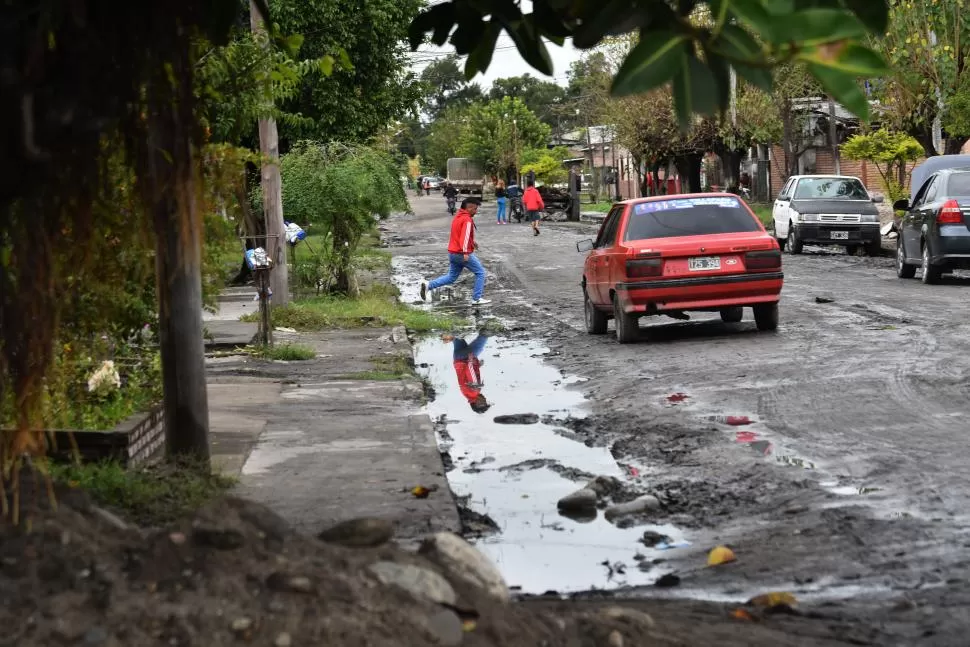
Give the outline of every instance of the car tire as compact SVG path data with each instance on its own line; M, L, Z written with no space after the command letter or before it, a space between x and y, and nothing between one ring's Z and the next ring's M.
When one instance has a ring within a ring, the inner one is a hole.
M801 254L803 250L803 245L802 241L798 239L795 230L795 228L790 222L787 239L787 250L789 254L796 255Z
M622 309L618 299L614 299L614 318L616 333L616 338L619 343L624 344L633 342L637 340L639 332L638 316L625 313Z
M586 328L588 334L595 335L602 335L607 332L608 322L608 318L606 314L594 307L584 287L584 312Z
M922 249L922 277L921 279L923 284L933 284L938 283L942 272L942 268L931 264L930 259L929 246L924 242Z
M917 266L907 264L905 260L905 250L901 235L897 240L896 261L896 269L897 277L901 279L911 279L915 277Z
M876 257L881 256L882 252L882 240L876 240L866 244L865 249L866 255L870 257Z
M737 323L742 321L743 317L743 308L739 306L737 307L724 308L720 310L720 314L721 320L725 323Z
M753 311L757 328L759 331L774 331L778 328L779 312L778 302L770 304L761 304L753 306Z

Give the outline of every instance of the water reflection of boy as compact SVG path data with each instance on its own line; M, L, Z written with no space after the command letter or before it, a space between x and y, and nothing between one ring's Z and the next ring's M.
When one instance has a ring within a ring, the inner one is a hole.
M487 335L480 334L470 343L461 338L450 335L442 335L442 341L453 343L453 364L460 389L463 395L468 401L473 411L483 414L491 406L480 392L483 386L480 372L480 368L483 363L479 358L487 340Z

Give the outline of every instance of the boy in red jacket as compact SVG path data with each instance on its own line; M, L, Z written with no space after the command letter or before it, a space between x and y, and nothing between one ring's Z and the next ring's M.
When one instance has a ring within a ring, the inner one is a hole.
M450 268L447 274L433 280L429 283L422 281L420 291L422 300L426 300L433 291L443 286L452 284L457 280L464 269L469 269L475 276L472 305L483 305L491 302L483 297L486 276L486 271L474 253L479 248L474 238L475 230L474 218L481 203L480 197L469 197L464 199L451 224L451 233L448 248Z
M527 221L531 222L535 237L539 235L539 222L545 206L541 196L535 186L534 181L530 179L527 182L527 187L523 196L523 205L527 214Z

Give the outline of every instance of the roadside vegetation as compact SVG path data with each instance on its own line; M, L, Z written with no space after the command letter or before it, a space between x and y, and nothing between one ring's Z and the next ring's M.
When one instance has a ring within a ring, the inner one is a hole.
M286 343L281 343L268 347L262 346L255 349L253 355L260 358L281 361L306 361L316 358L316 352L310 347L304 344Z
M403 379L415 376L413 361L410 357L400 356L377 356L369 361L374 365L372 369L343 376L343 379L358 380L391 381Z
M106 461L100 463L77 465L52 464L49 468L54 483L72 488L82 489L90 495L95 503L117 514L126 520L145 527L156 527L173 522L194 511L209 501L227 493L236 484L234 479L209 472L208 467L184 463L142 468L127 468L119 462Z

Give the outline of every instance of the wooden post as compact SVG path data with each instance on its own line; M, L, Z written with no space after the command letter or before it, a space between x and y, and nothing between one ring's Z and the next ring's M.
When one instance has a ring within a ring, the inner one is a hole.
M289 302L288 275L281 191L278 132L275 119L268 117L259 120L260 149L263 156L269 160L261 168L261 180L267 242L266 252L273 263L270 279L274 305L284 305ZM250 2L251 28L254 34L266 33L263 19L254 3Z
M172 457L191 456L208 462L210 456L208 438L209 427L202 315L201 238L202 223L195 205L182 205L184 213L180 214L178 200L173 194L155 204L156 260L157 294L159 306L159 341L161 356L167 456Z

